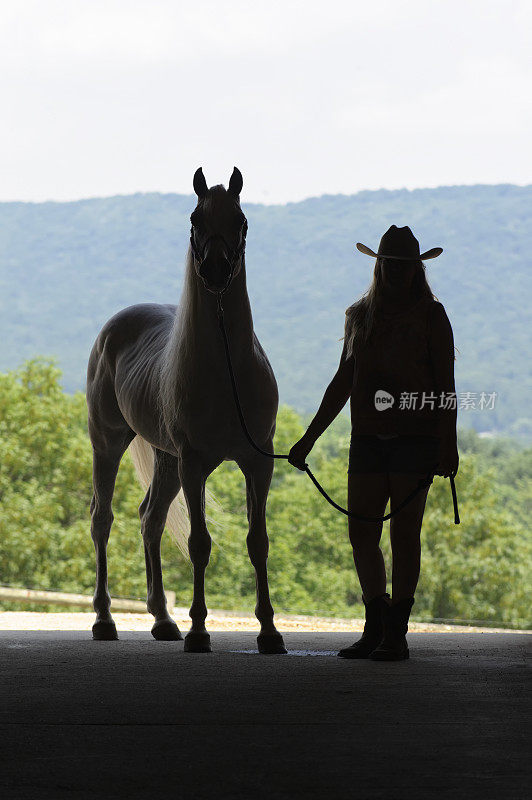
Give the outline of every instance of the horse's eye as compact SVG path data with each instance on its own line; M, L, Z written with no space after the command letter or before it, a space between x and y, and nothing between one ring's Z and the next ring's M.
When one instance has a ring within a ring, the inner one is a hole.
M192 225L196 227L199 225L200 221L200 215L193 212L191 215L190 220Z

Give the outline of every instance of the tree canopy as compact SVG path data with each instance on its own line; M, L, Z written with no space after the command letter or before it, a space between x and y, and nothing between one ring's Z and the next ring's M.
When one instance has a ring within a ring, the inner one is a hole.
M92 593L94 584L94 553L89 531L92 457L87 432L85 399L81 393L70 395L62 391L59 370L52 362L33 360L16 370L0 375L0 583L14 586ZM454 526L448 482L436 477L428 497L422 533L422 567L415 608L416 618L475 620L520 627L530 625L530 539L528 529L532 481L531 453L510 440L483 440L471 431L460 432L461 465L456 480L462 523ZM361 615L361 593L353 565L345 518L325 503L303 473L277 461L267 508L268 528L271 542L269 564L272 599L277 611L342 616ZM247 555L244 478L234 463L226 461L207 482L222 508L214 511L210 528L215 542L206 578L207 601L210 607L250 611L254 606L254 574ZM116 596L145 597L144 559L137 509L143 495L128 453L121 463L113 504L115 517L109 545L110 592ZM345 505L349 427L341 417L319 440L309 459L313 469L331 494ZM180 555L169 534L162 537L165 586L175 591L178 604L189 606L192 594L191 564ZM279 410L275 450L285 453L304 431L304 420L286 405ZM390 561L388 524L384 524L383 543L388 566Z

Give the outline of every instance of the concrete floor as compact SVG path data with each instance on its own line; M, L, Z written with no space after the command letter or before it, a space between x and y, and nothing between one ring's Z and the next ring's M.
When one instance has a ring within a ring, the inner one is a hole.
M531 637L513 634L409 634L411 660L388 664L337 659L335 652L354 638L339 633L285 634L289 656L258 656L253 633L213 633L213 654L183 654L183 643L156 642L147 633L122 633L119 642L92 642L88 633L4 631L0 633L1 720L0 791L5 800L53 798L93 799L210 798L361 798L365 800L415 798L494 798L517 800L529 795L525 653Z

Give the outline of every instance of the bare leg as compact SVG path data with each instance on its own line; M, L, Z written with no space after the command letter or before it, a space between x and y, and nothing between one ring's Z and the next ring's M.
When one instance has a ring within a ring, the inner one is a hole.
M145 554L147 582L147 609L156 618L152 630L152 635L159 640L178 640L182 639L179 629L168 613L163 584L160 545L168 510L180 487L177 458L158 450L154 450L154 473L151 486L139 510Z
M390 519L390 529L393 563L392 586L392 599L394 603L413 597L418 583L420 568L420 556L421 552L420 535L425 505L429 487L419 492L409 504ZM420 480L427 476L420 474L398 473L390 473L391 499L391 508L399 504L418 485Z
M205 571L209 561L211 548L211 539L205 522L205 483L206 477L211 471L204 468L198 453L191 450L186 450L181 454L180 465L180 475L189 513L191 530L189 538L189 551L194 573L193 596L192 604L189 612L192 622L191 628L185 639L185 652L211 652L210 637L205 627L205 621L207 614L207 609L205 599Z
M287 652L281 635L277 630L273 621L274 611L270 600L267 571L267 561L269 546L266 524L266 503L273 470L273 462L260 455L247 463L238 463L246 478L247 500L247 510L249 525L249 532L247 538L248 553L256 575L256 589L257 601L255 613L261 625L261 630L257 640L259 652L266 654L283 654ZM266 450L273 450L273 442L267 442Z
M111 506L116 477L121 458L128 444L124 448L116 451L103 453L93 450L93 483L94 491L90 506L91 518L91 535L94 543L96 555L96 584L93 602L93 606L96 613L96 620L92 629L94 639L103 640L112 640L118 638L115 624L110 613L111 598L108 589L107 562L107 545L113 520L112 506Z
M383 555L379 545L382 531L382 522L367 522L349 517L349 536L353 551L354 560L365 602L367 603L386 592L386 577ZM348 509L367 516L383 516L389 496L388 473L354 473L348 476Z

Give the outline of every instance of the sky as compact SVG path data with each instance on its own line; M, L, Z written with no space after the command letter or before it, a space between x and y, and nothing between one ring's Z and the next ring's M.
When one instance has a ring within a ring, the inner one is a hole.
M227 183L234 164L244 175L243 199L251 202L282 203L325 194L351 194L364 189L428 187L459 184L532 183L532 141L531 58L532 3L527 0L281 0L0 0L0 200L36 201L72 199L149 191L191 193L194 169L202 165L208 184Z

